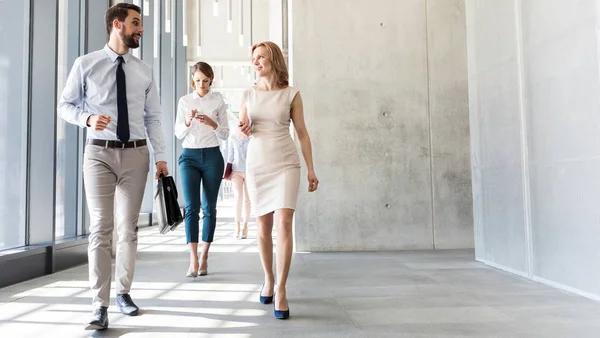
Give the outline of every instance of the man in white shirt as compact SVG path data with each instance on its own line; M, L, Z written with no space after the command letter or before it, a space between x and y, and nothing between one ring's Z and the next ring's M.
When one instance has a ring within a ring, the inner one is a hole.
M150 140L156 165L156 177L169 175L164 153L165 145L162 129L162 114L157 88L154 82L152 69L143 62L129 53L131 48L138 48L143 29L139 6L120 2L108 9L105 15L105 19L109 41L103 49L80 57L76 60L70 73L57 108L59 116L68 122L88 129L83 165L85 190L90 219L90 229L88 255L90 284L93 292L93 314L85 328L89 330L102 330L108 327L107 309L110 301L111 266L111 239L116 214L118 238L116 258L116 283L117 305L121 312L127 315L137 315L139 310L129 295L134 273L137 244L138 219L149 168L149 151L145 138Z

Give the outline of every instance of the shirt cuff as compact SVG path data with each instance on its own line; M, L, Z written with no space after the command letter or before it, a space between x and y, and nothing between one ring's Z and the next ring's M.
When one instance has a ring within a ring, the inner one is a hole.
M224 128L220 125L218 125L216 129L213 130L213 131L217 136L218 137L225 140L227 139L227 136L223 137L224 132L222 131L226 128Z
M154 156L155 164L162 161L166 162L166 157L164 153L155 153Z
M87 126L87 122L88 118L93 114L85 113L81 113L79 122L81 127L84 128L89 127Z

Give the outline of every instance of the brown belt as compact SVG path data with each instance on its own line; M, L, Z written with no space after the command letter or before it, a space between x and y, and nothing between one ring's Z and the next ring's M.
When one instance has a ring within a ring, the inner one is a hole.
M87 139L87 144L92 145L99 146L107 148L121 148L119 149L128 148L134 148L139 147L146 146L147 142L146 140L142 140L132 141L125 143L115 140L109 140L91 139Z

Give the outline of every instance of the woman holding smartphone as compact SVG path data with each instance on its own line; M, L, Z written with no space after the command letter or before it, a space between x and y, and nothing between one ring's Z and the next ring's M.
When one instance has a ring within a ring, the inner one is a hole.
M186 277L205 276L208 272L208 257L209 249L213 239L216 227L216 207L218 195L224 169L224 161L219 146L219 139L227 140L229 133L228 121L225 102L220 95L214 93L210 90L214 76L212 67L204 62L197 62L192 69L192 81L191 86L194 91L180 98L178 105L175 127L175 136L183 141L183 150L179 160L183 194L185 201L185 221L186 241L189 246L190 254L190 264ZM199 227L199 214L201 205L203 216L202 239L203 244L200 259L198 257Z

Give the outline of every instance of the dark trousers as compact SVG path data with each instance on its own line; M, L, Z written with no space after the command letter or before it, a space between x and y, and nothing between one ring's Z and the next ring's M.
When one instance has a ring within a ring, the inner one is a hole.
M183 193L186 205L185 208L185 226L187 243L198 243L199 235L199 215L200 209L202 206L203 220L202 242L213 242L216 225L216 207L220 185L224 171L224 161L221 153L219 147L197 149L184 148L179 160L179 164L181 176Z

